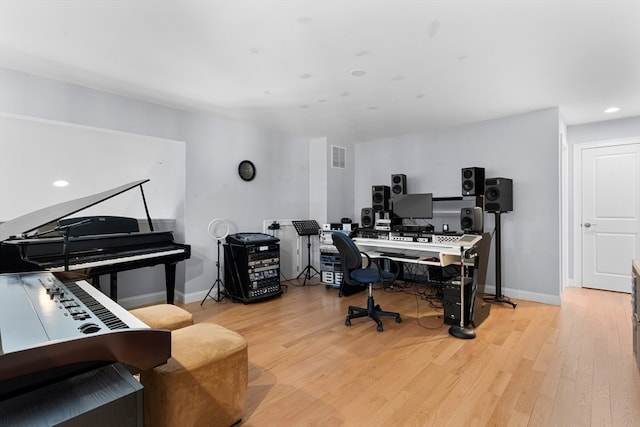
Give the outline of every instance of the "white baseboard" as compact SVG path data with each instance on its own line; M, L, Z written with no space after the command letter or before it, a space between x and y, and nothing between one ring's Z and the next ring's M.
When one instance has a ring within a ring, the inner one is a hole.
M181 302L186 303L199 302L203 301L203 300L209 291L209 289L205 290L201 290L187 294L180 294L180 298ZM211 292L210 296L214 298L218 297L217 296L217 292L215 288Z
M514 289L506 288L502 289L503 296L535 302L554 305L561 305L561 295L552 295ZM166 302L166 295L163 291L154 293L141 295L133 297L119 299L118 303L125 308L128 309L146 305L162 303ZM194 302L201 302L210 290L208 289L185 294L176 290L174 297L176 301L186 304ZM485 285L485 293L490 294L495 293L495 286ZM215 299L216 295L215 288L211 294Z
M145 294L132 297L118 299L118 304L127 309L137 308L137 307L154 304L162 304L166 303L166 292L155 292L153 293ZM185 304L195 302L201 302L207 294L209 290L202 290L187 294L176 290L174 296L174 301ZM217 294L215 289L211 291L211 296L215 298Z
M129 309L147 305L156 304L161 304L166 303L166 292L155 292L153 293L145 294L131 297L123 298L118 298L118 304L126 309ZM178 292L176 292L176 297L178 297Z
M519 299L547 304L556 305L561 305L561 299L560 295L545 294L533 292L514 289L507 288L503 288L502 291L503 296L511 298ZM495 291L495 286L487 285L485 287L485 293L489 294L493 294Z

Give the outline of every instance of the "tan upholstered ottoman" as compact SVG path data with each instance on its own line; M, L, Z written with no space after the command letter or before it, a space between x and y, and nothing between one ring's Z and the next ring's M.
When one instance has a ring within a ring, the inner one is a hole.
M179 307L172 304L159 304L130 310L130 313L150 327L152 328L174 330L188 326L193 325L193 317L191 313Z
M246 339L237 333L212 323L201 323L172 331L172 356L166 364L141 373L140 380L144 388L144 412L145 426L161 427L166 426L186 427L191 426L215 426L227 427L241 420L247 411L248 363L248 349Z

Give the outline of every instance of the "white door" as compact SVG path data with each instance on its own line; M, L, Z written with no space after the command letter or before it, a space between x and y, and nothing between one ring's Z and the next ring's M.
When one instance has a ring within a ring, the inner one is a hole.
M630 278L631 260L640 258L640 143L603 146L582 149L581 168L581 202L582 217L581 221L582 243L582 286L585 287L629 293L631 289Z

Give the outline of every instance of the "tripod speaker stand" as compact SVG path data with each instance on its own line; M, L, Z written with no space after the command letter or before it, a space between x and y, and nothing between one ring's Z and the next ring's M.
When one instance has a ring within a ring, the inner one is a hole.
M202 306L205 301L208 297L217 302L221 302L225 296L221 291L220 286L224 285L220 277L220 245L222 240L226 238L229 233L229 226L227 222L221 219L214 219L209 224L207 229L209 236L217 241L217 262L216 260L217 275L216 279L203 299L200 305ZM216 288L216 296L215 298L210 295L214 288Z
M317 274L320 274L318 270L314 268L311 262L311 241L310 239L312 235L318 235L320 228L319 224L314 220L308 220L304 221L292 221L292 223L296 229L299 236L307 236L308 264L298 276L298 280L303 274L305 278L303 282L303 286L306 285L306 280L311 278ZM314 273L310 274L312 270Z

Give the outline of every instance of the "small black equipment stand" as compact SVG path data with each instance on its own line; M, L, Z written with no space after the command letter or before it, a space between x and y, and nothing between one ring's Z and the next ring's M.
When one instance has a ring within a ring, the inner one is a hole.
M502 294L501 273L501 244L500 221L501 212L497 211L493 212L495 216L495 237L496 241L495 248L495 270L496 279L495 296L491 297L485 297L484 300L490 303L503 303L510 304L515 309L517 304Z
M311 265L311 241L310 239L312 235L319 235L320 226L318 224L316 220L302 220L298 221L294 220L292 222L299 236L307 236L308 264L298 276L298 280L303 274L305 278L303 282L303 286L306 285L306 280L320 274L318 270ZM314 273L311 274L312 269Z
M242 302L246 304L260 301L270 298L280 296L283 292L280 284L279 239L267 234L259 233L235 233L227 236L224 246L224 264L226 293L232 300Z

